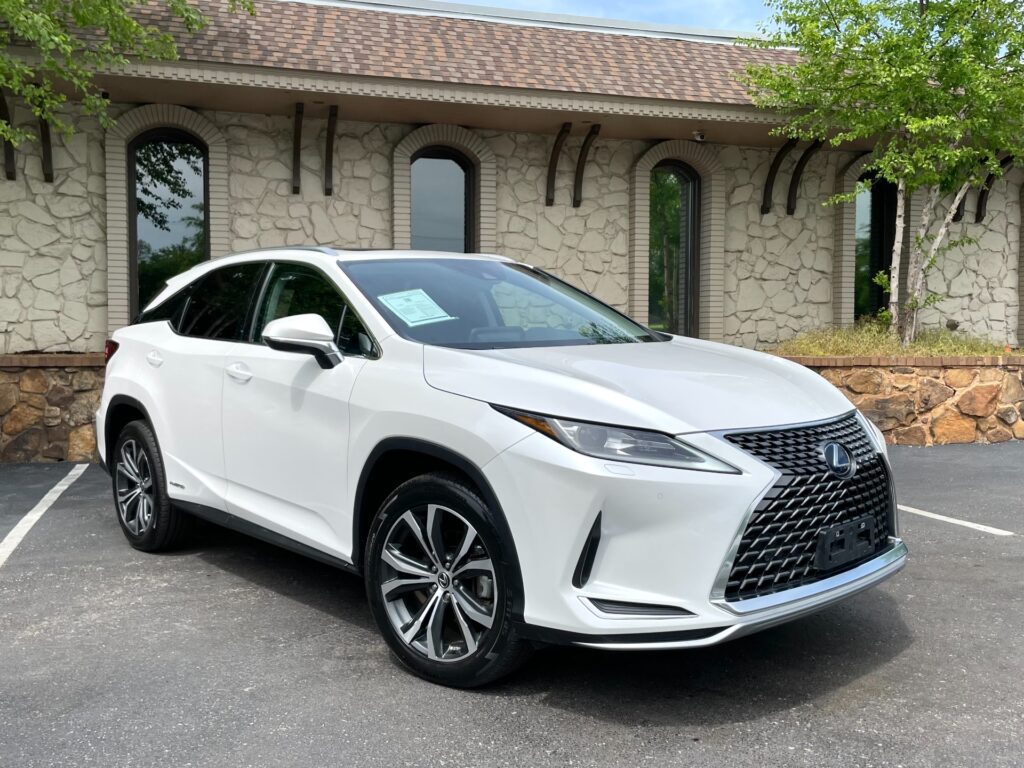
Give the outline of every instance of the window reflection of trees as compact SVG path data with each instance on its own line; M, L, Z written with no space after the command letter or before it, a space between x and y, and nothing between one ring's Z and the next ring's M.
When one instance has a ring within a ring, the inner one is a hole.
M145 306L162 288L167 279L208 258L206 210L206 176L207 154L205 146L190 135L180 131L159 129L138 137L129 149L133 174L134 234L133 253L134 283L132 287L135 310Z

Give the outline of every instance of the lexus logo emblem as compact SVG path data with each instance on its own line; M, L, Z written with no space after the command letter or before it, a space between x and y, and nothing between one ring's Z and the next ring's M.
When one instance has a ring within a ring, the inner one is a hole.
M823 446L822 450L824 459L830 473L841 479L849 479L856 473L856 463L853 457L847 449L842 445L836 442L829 442Z
M437 582L440 587L444 589L448 588L451 584L451 580L449 574L443 571L437 575Z

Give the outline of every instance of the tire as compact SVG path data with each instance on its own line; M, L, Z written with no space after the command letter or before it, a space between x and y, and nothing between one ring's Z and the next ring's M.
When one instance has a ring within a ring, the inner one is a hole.
M170 549L178 545L185 535L188 519L186 514L173 508L167 493L166 475L159 447L151 427L145 421L137 420L126 425L117 438L110 460L113 496L118 521L125 536L132 547L145 552L156 552Z
M376 623L398 661L415 674L434 683L460 688L484 686L509 674L522 664L530 646L516 636L512 620L513 585L519 578L492 521L492 513L477 492L453 475L436 473L418 476L402 484L386 499L373 521L365 550L364 569L368 600Z

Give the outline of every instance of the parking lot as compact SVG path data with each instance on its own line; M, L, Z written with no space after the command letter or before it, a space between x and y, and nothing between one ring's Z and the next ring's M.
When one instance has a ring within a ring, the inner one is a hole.
M128 547L116 523L106 474L92 465L41 516L0 566L0 766L531 766L912 766L1024 764L1024 444L892 450L901 505L986 526L983 530L909 512L900 516L912 560L897 578L822 613L714 648L694 651L621 654L566 648L543 650L513 679L488 689L466 692L431 686L398 669L376 633L358 578L224 530L203 526L187 548L169 555L144 555ZM72 465L0 465L0 541L71 470Z

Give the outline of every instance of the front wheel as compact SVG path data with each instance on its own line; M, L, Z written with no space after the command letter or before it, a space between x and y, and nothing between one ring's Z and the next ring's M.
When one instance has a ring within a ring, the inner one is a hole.
M425 679L449 686L467 688L486 684L512 672L525 656L527 645L515 635L511 619L513 574L486 505L477 493L452 475L430 474L407 481L389 496L374 519L364 561L367 591L372 613L389 646L404 666Z

